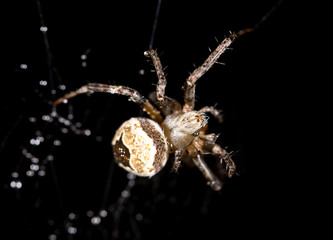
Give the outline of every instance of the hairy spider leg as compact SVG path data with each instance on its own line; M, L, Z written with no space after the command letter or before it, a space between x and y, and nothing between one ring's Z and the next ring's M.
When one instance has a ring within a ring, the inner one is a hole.
M161 62L157 54L156 50L151 50L145 51L145 55L149 56L152 59L155 70L158 78L158 82L156 86L156 94L152 96L152 97L156 103L157 106L161 109L162 113L166 116L171 114L175 112L180 112L182 108L179 102L166 96L165 94L165 90L167 83L167 82L164 71L163 70Z
M164 116L167 116L173 113L177 113L181 112L182 108L181 104L176 100L165 96L163 105L159 104L161 103L157 101L156 92L151 92L149 95L149 97L150 101L154 103L155 106L157 106Z
M184 93L184 101L183 112L187 112L194 109L195 101L195 84L197 80L209 70L218 59L221 55L227 49L237 36L240 36L252 32L258 28L262 23L266 21L269 16L283 3L283 0L279 0L259 21L259 22L252 27L243 29L236 33L232 33L229 37L225 38L209 56L206 60L200 67L196 68L188 78L183 86Z
M222 110L219 110L217 109L213 106L206 106L202 108L197 112L202 113L209 113L213 115L217 120L220 124L223 121Z
M54 106L64 102L68 99L72 98L80 94L87 93L102 92L121 95L128 96L130 100L140 105L140 106L151 118L153 120L160 124L163 122L163 118L159 110L154 107L150 102L137 91L131 88L123 86L118 86L103 84L93 83L85 85L75 91L73 91L60 98L54 102Z
M162 105L164 105L165 95L165 90L167 83L167 82L162 66L161 62L155 50L152 49L145 52L145 55L150 55L148 56L152 59L154 67L155 68L158 79L158 82L156 86L156 93L157 101Z
M275 10L282 4L284 0L279 0L260 20L252 27L246 28L239 31L235 34L238 36L245 35L243 34L249 33L254 31L259 27L260 27L262 23L266 21L268 17L270 17Z
M225 52L236 37L236 34L231 34L229 37L225 38L209 56L204 62L204 63L193 71L187 79L184 85L183 84L184 96L184 101L183 112L193 111L195 104L195 87L196 81L204 75L216 62L221 55Z
M227 175L230 179L232 177L236 170L236 166L231 157L229 153L219 145L218 144L214 144L212 147L211 151L213 155L217 156L222 160L220 161L224 161L226 165Z
M230 178L232 177L236 170L236 166L231 157L230 153L229 153L218 144L215 143L215 142L219 135L213 133L211 134L205 134L203 130L199 135L199 138L195 139L193 143L197 150L202 153L207 154L211 154L218 157L220 159L221 163L224 162L226 167L227 172L227 176Z
M206 164L201 153L199 153L197 149L194 148L196 147L190 146L188 149L188 150L192 157L193 162L196 166L202 173L206 179L207 181L207 183L213 190L218 191L222 188L223 184L222 183L219 179Z
M184 150L183 149L179 149L175 151L174 156L173 171L178 172L178 170L181 165L182 158L184 153Z
M199 132L199 136L193 140L193 143L187 149L190 155L192 156L194 164L198 167L203 174L207 180L209 185L215 190L220 190L223 184L218 178L217 176L212 173L212 172L203 160L203 156L198 156L199 154L203 155L204 154L211 154L215 156L219 157L220 161L224 161L226 166L227 173L227 177L231 178L236 170L236 166L232 160L230 154L219 145L215 143L215 142L219 135L213 133L209 134L205 134L206 129L203 129Z

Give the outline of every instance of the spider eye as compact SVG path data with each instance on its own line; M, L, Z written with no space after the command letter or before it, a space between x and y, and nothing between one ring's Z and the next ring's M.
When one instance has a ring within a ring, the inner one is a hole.
M199 134L199 132L195 132L194 131L193 136L198 136Z

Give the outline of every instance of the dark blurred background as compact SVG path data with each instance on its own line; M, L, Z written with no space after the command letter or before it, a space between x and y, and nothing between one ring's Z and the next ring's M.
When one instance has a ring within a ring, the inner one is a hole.
M147 96L154 90L157 80L151 63L142 53L148 49L154 20L157 1L40 1L47 38L43 34L37 2L31 0L3 2L1 18L2 45L1 50L1 144L0 148L2 205L3 227L9 239L170 239L190 238L222 239L228 236L260 236L269 238L292 228L291 220L281 222L275 220L284 215L283 206L293 204L288 198L286 178L289 173L286 152L294 135L288 131L295 123L292 118L301 103L293 97L300 81L297 77L299 51L298 40L305 34L298 31L302 20L296 17L298 9L285 0L256 31L238 38L220 59L225 65L216 64L197 84L197 108L214 105L223 110L224 122L220 125L211 116L208 131L221 134L217 142L234 153L233 158L237 166L239 175L227 180L223 189L217 192L210 190L200 172L183 164L178 173L171 172L171 162L156 176L150 179L128 176L125 171L114 165L110 142L116 129L126 120L134 116L146 116L135 103L129 102L126 97L103 94L83 95L70 100L69 104L59 106L57 112L62 118L55 114L50 102L65 93L91 82L130 86ZM182 86L188 75L209 56L208 48L213 49L231 32L254 26L278 1L166 1L162 2L153 48L157 49L167 74L167 95L182 102ZM208 155L205 160L213 167L216 160ZM47 43L52 56L47 56Z

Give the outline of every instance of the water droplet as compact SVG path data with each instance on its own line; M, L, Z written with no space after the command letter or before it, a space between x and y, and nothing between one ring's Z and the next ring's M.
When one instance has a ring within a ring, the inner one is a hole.
M135 185L135 181L131 179L128 183L129 186L132 187Z
M50 234L48 237L49 240L56 240L57 238L58 237L54 234Z
M61 90L65 90L66 88L66 86L62 84L57 87Z
M128 173L127 176L127 178L131 180L135 179L135 175L131 173Z
M91 135L91 131L88 129L84 131L84 133L86 136L90 136Z
M60 146L61 145L61 141L59 140L54 140L53 144L55 145L53 146Z
M58 116L57 112L56 111L52 111L51 113L51 117L55 117Z
M13 178L18 178L19 174L16 172L12 172L11 175Z
M126 190L124 190L123 192L122 190L121 196L124 198L126 198L130 196L130 192Z
M87 65L87 64L84 60L82 63L82 67L86 67Z
M106 217L108 213L107 212L106 210L100 210L99 215L99 216L104 218L105 217Z
M72 123L68 120L66 119L65 118L64 123L67 127L68 126Z
M15 188L20 189L22 187L22 183L19 181L11 181L10 186L11 188Z
M41 86L47 86L47 81L45 80L40 80L39 83Z
M28 170L26 173L27 176L29 177L33 177L35 174L36 173L32 170Z
M39 169L39 165L35 164L31 164L30 167L31 170L34 171L38 171Z
M141 69L138 71L139 75L144 75L145 74L145 70L143 69Z
M32 157L31 159L32 163L36 163L35 164L39 162L39 159L36 157Z
M86 211L88 212L86 213L88 217L92 217L94 215L93 211L89 210L90 211Z
M51 117L48 115L43 115L42 118L42 120L46 121L50 121Z
M10 184L11 189L12 188L16 188L16 181L11 181Z
M20 68L25 70L25 68L26 70L28 66L26 65L28 64L20 64Z
M65 119L66 118L60 117L58 118L58 122L63 123L64 123Z
M77 216L73 213L70 213L68 216L68 217L70 220L74 220L76 217Z
M97 225L100 224L101 220L101 218L97 216L91 218L91 222L93 225Z
M38 146L40 144L40 140L36 139L31 139L30 142L31 145L35 145Z
M75 127L73 128L72 129L76 135L81 135L82 134L81 130L77 130Z
M69 234L73 234L73 235L77 233L77 228L72 226L70 226L70 228L69 226L67 230Z
M65 134L68 133L68 129L67 128L63 128L62 127L61 132Z
M44 170L40 170L39 172L38 170L38 175L41 176L45 176L46 172Z
M36 118L35 117L31 117L30 116L29 121L33 123L36 122Z
M49 155L45 158L49 161L53 161L54 160L54 156L53 155Z
M143 215L141 213L137 213L135 216L135 219L138 221L142 221L143 219Z
M19 189L22 187L22 182L18 181L16 183L16 188Z
M40 29L40 31L44 33L47 32L48 28L45 26L41 26Z

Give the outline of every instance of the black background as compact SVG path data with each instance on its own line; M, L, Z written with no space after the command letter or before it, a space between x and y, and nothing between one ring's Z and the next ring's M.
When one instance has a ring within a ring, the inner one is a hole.
M129 86L148 96L157 80L150 62L144 57L143 52L148 49L157 1L78 2L70 1L41 1L48 39L53 58L53 65L59 74L52 73L56 94L52 97L46 52L36 1L12 1L3 7L2 16L1 91L1 182L5 201L3 209L6 229L11 239L25 238L47 239L50 234L57 234L59 239L111 239L115 231L115 208L125 208L119 222L119 239L171 239L197 237L220 239L227 236L260 236L269 238L283 233L293 228L293 217L298 213L289 194L287 150L291 148L296 124L293 118L302 103L295 95L303 83L298 74L299 65L300 41L305 34L299 31L303 19L297 17L299 9L286 1L254 32L236 39L229 50L220 59L225 65L216 64L197 84L197 108L214 105L223 110L224 122L220 125L214 119L210 119L210 132L221 133L218 143L237 153L233 156L240 174L227 181L221 192L211 192L198 170L183 165L178 174L171 172L170 164L153 179L137 178L129 199L122 205L115 204L127 183L126 172L115 166L111 176L111 187L105 199L105 188L112 163L112 153L110 142L114 132L122 122L134 116L145 116L138 106L128 101L125 97L100 94L78 96L67 105L59 106L58 112L65 116L68 112L68 106L73 106L74 122L82 122L82 129L90 129L91 136L76 135L72 132L61 134L60 124L44 122L41 118L52 111L49 101L90 82ZM209 54L208 47L214 49L217 45L215 38L220 42L231 32L254 26L272 7L277 1L163 1L153 47L157 50L167 74L168 83L166 95L182 101L182 85L189 73L202 63ZM55 155L54 161L46 166L46 176L27 177L25 173L29 167L28 160L22 157L22 147L37 156ZM86 213L90 210L97 214L102 208L108 209L108 216L97 226L92 225ZM37 147L30 146L29 141L39 130L47 141ZM18 191L10 187L14 170L18 172L23 185ZM68 221L76 227L78 231L74 236L67 234ZM87 67L82 67L81 55L90 50L86 60ZM55 147L50 144L55 139L61 140L61 146ZM69 221L68 213L76 213L76 219ZM67 86L65 92L58 89L59 83ZM39 85L40 80L48 80L48 86ZM286 212L285 207L291 205L294 210ZM34 124L28 120L32 117L38 119ZM26 64L28 69L22 69L20 64ZM141 69L145 71L144 75L138 74ZM286 221L277 221L282 216ZM208 162L215 161L207 157Z

